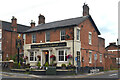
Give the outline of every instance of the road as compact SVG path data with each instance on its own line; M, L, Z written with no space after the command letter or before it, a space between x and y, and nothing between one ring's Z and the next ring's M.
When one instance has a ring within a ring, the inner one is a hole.
M117 73L119 72L115 70L115 71L102 72L96 73L92 74L94 73L85 74L73 75L66 75L68 76L60 75L52 76L48 75L50 76L44 75L35 75L29 74L15 73L5 72L1 72L0 75L2 78L2 80L5 80L3 79L8 80L13 80L13 79L17 80L22 79L26 80L27 79L34 80L38 79L37 80L41 79L39 80L51 80L49 79L54 80L64 80L62 79L67 80L102 80L100 79L105 80L118 80L118 75L120 75L120 73ZM114 79L115 78L117 79Z

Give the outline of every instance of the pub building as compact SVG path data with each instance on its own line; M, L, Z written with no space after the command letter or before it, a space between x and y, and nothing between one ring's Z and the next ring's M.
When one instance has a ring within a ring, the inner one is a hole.
M48 23L45 23L45 18L44 16L40 14L38 18L38 25L36 26L34 21L31 21L31 28L25 32L26 36L24 43L24 56L27 56L26 63L30 63L30 66L34 66L36 65L38 61L38 57L36 56L41 56L40 61L42 67L47 61L49 65L52 63L51 56L53 55L55 56L55 60L54 63L57 63L57 66L62 66L60 65L64 64L68 65L70 63L74 65L75 66L77 65L83 67L87 66L92 67L94 67L94 54L96 54L98 58L97 59L97 64L95 64L99 67L103 67L102 58L103 58L101 55L104 54L100 52L98 46L95 45L99 45L99 39L98 35L100 35L100 33L91 16L89 13L89 8L86 3L83 6L83 16L75 18L73 18L57 21L52 22ZM76 56L77 58L77 63L76 60ZM72 57L69 57L70 56Z

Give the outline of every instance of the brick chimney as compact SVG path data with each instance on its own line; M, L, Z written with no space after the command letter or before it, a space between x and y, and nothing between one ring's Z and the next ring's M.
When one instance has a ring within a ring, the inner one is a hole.
M40 14L38 17L38 24L45 24L45 17L44 16Z
M11 21L13 22L11 24L13 31L17 31L17 20L13 15Z
M88 8L87 4L84 3L83 8L83 16L85 16L89 15L89 6Z
M35 27L35 21L31 20L31 24L30 22L31 25L31 28Z

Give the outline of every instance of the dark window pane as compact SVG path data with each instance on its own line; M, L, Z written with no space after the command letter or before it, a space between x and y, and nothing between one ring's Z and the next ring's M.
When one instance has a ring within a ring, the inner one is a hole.
M50 40L50 32L46 32L46 42L49 42Z

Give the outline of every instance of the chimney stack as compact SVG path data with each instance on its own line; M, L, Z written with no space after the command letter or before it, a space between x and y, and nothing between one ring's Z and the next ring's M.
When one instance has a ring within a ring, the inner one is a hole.
M40 14L38 17L38 24L45 24L45 17L44 16Z
M35 27L35 21L31 20L31 24L30 22L31 25L31 28Z
M11 26L13 27L13 31L17 31L17 20L13 15L11 20L12 22Z
M110 45L116 45L116 42L112 42L110 43L108 44Z
M89 15L89 9L88 5L84 3L83 8L83 16L85 16Z

